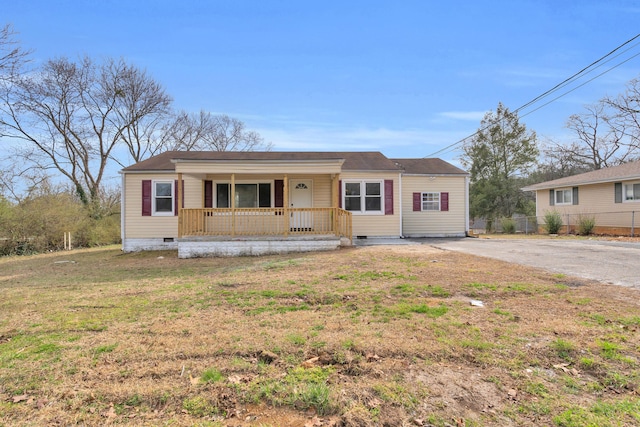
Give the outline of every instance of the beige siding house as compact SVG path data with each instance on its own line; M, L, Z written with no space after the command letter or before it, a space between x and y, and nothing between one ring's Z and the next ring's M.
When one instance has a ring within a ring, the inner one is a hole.
M335 249L341 245L351 244L353 239L431 236L466 236L468 229L468 174L440 159L390 159L377 152L172 152L164 153L133 165L122 170L122 239L124 252L177 248L179 257L246 255L299 251Z
M548 212L556 211L562 215L565 233L575 231L576 225L581 217L589 216L595 219L596 226L593 232L603 234L620 234L637 233L637 227L640 220L640 161L638 161L554 180L540 183L523 188L524 191L534 191L536 196L536 216L543 221L544 215Z

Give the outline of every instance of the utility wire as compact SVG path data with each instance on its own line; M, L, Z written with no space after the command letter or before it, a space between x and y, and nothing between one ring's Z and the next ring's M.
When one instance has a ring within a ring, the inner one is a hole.
M640 52L632 56L617 64L597 75L575 87L574 87L569 90L528 112L518 117L520 118L525 117L559 99L598 78L623 64L639 56L640 56ZM448 153L455 150L456 146L486 130L493 126L496 123L494 122L478 130L472 134L431 154L425 157L432 157L436 155Z
M635 44L607 61L604 60L622 48L640 37L640 34L637 35L626 41L608 53L548 90L513 111L516 114L527 107L532 105L555 92L566 86L570 83L600 67L630 50L640 43ZM619 63L581 84L562 94L529 112L520 117L524 117L536 111L566 95L583 86L636 57L640 54L639 53ZM439 150L424 157L425 158L434 156L451 151L456 147L468 139L474 137L494 125L492 124L478 130L472 134L465 137Z

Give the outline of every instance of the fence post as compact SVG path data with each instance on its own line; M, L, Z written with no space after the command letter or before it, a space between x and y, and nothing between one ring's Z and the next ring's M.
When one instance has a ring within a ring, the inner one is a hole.
M71 233L69 232L64 232L64 249L67 250L71 250L72 248L71 237Z

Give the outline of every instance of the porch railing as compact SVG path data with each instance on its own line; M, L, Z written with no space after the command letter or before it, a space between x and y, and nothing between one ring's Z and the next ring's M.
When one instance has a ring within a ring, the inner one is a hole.
M341 237L352 238L352 223L351 212L338 208L219 208L182 208L179 214L179 236L278 236L301 235L322 235L331 234Z

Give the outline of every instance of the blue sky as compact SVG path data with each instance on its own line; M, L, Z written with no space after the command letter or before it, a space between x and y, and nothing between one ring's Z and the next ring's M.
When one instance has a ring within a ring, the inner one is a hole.
M639 33L640 7L635 0L461 1L266 1L235 0L231 1L39 0L20 1L1 0L2 24L12 23L24 48L33 49L36 63L60 56L75 58L85 54L94 58L121 57L143 69L160 82L174 99L174 108L195 111L202 109L239 118L273 144L275 150L378 150L391 157L426 157L476 131L484 114L501 102L513 111ZM571 136L564 126L569 115L581 112L584 105L623 91L626 82L640 76L639 38L627 53L590 75L594 76L629 58L626 63L521 120L542 139L568 140ZM456 164L460 152L453 150L437 155Z

